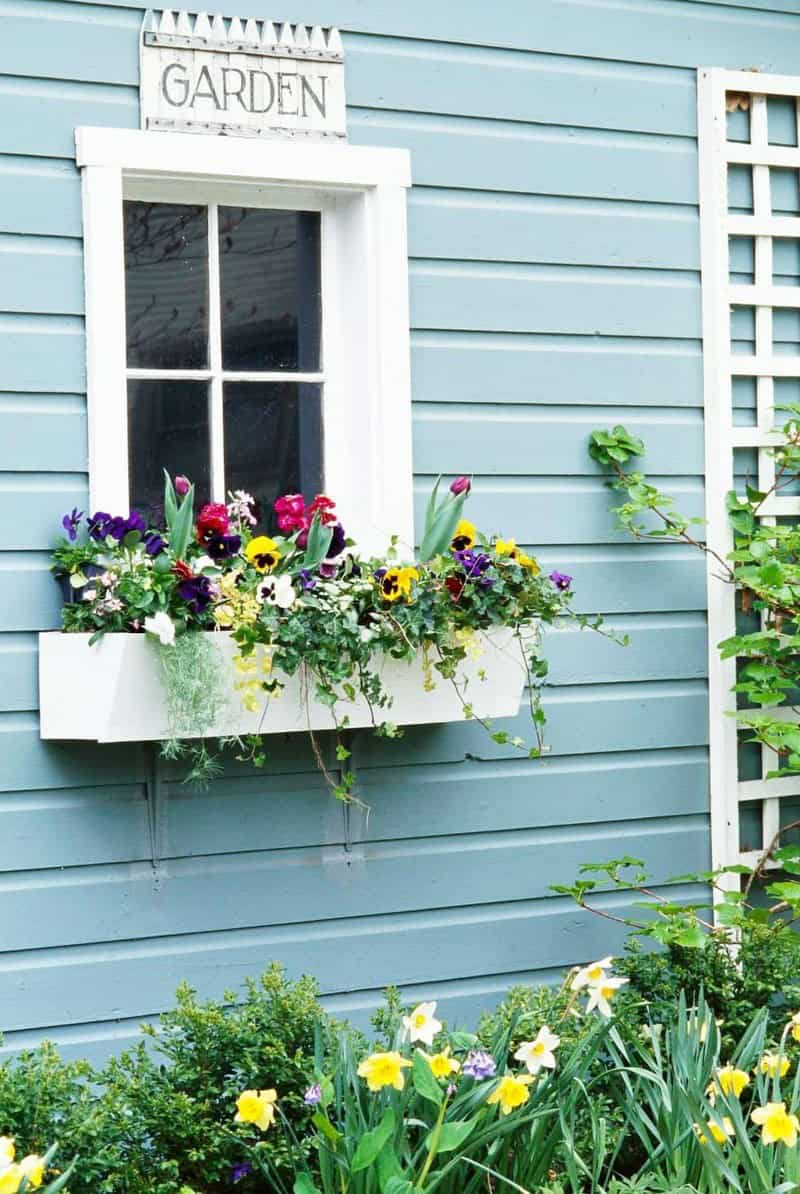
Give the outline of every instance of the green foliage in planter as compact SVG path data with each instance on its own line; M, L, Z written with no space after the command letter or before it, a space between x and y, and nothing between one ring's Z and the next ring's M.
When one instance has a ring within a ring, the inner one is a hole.
M162 1015L157 1026L142 1026L152 1048L141 1045L112 1060L101 1075L103 1111L113 1136L120 1141L119 1167L107 1176L101 1190L112 1194L179 1194L183 1186L209 1194L230 1189L233 1169L242 1159L242 1144L233 1129L232 1117L237 1095L244 1089L277 1085L287 1092L281 1106L297 1134L305 1133L311 1114L303 1103L302 1092L313 1079L315 1038L324 1015L315 981L306 977L290 983L276 963L257 981L248 980L241 1003L234 992L226 992L223 1001L201 1001L187 984L178 988L176 1008ZM272 1163L285 1177L290 1170L286 1144L277 1134L265 1143ZM253 1188L245 1177L236 1187L242 1194Z

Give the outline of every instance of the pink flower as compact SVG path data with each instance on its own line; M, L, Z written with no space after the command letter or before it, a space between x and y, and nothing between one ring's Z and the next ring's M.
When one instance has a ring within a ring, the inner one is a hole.
M321 524L324 526L331 525L337 522L337 517L333 512L335 508L335 502L324 494L317 494L308 509L309 521L312 520L315 514L319 514Z
M190 487L190 481L185 475L177 475L174 480L174 486L176 494L181 497L185 496L188 492Z
M303 496L299 494L288 494L278 498L274 503L274 509L277 515L279 529L283 531L291 531L297 529L306 529L311 521L307 515Z
M229 518L227 508L224 503L208 503L202 507L198 515L196 523L197 538L199 542L204 543L210 538L216 535L225 535L229 529Z
M457 496L463 493L469 493L471 489L471 479L467 476L463 475L455 478L450 486L450 490L453 495Z

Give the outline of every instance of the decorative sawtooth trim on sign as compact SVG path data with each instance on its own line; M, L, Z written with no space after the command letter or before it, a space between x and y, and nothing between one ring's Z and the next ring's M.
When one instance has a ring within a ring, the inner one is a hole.
M227 20L218 15L210 18L206 13L192 14L184 10L176 11L165 9L159 14L149 9L145 16L143 44L154 47L194 49L209 51L254 54L265 57L305 57L323 62L344 62L344 51L339 29L313 25L277 23L268 20L232 18Z

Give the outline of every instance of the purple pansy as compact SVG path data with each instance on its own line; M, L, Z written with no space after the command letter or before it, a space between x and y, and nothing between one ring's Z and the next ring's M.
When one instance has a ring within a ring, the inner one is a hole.
M190 610L196 614L202 613L209 605L213 596L210 580L204 576L194 576L182 581L178 586L178 593L187 604Z
M213 559L218 561L230 558L237 554L241 548L241 536L237 534L213 534L207 538L205 545L208 553Z
M231 1180L233 1184L237 1183L252 1173L253 1169L252 1165L248 1162L243 1162L233 1166L231 1173Z
M164 540L157 531L152 530L145 533L144 540L145 550L148 556L154 557L162 553L166 548L166 544Z
M346 536L345 530L340 523L336 523L332 528L332 536L330 545L325 557L331 559L341 554L345 546Z
M75 506L70 513L64 515L62 519L62 525L72 543L76 540L78 526L83 515L83 511L78 511Z
M474 1050L469 1053L462 1066L463 1073L477 1080L493 1077L496 1071L496 1063L494 1057L488 1052L481 1050Z
M472 580L482 575L491 565L490 557L485 552L477 552L472 548L453 552L455 561L464 569L467 580Z
M88 518L88 531L90 536L97 541L102 541L107 536L109 524L112 522L112 517L109 513L101 511L97 511Z
M555 570L549 574L549 579L559 591L565 591L569 589L573 578L569 575Z
M306 569L302 569L299 573L299 578L302 591L306 592L313 591L316 587L317 581L310 570Z
M304 1094L304 1104L307 1106L316 1106L322 1101L322 1091L321 1084L317 1083L308 1087Z

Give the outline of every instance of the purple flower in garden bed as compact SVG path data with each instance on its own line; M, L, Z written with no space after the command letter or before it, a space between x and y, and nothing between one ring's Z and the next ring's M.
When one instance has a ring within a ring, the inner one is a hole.
M317 1083L312 1085L307 1088L304 1094L304 1104L307 1106L316 1106L322 1101L322 1093L321 1084Z
M235 1184L251 1174L254 1171L252 1165L248 1162L243 1162L234 1166L231 1172L231 1181Z
M478 1080L493 1077L496 1071L496 1061L490 1053L480 1050L473 1050L468 1055L464 1062L462 1069L464 1074Z
M230 558L239 552L241 548L241 536L237 534L212 534L206 540L205 544L207 551L211 558L218 561Z
M466 579L470 580L480 576L490 567L491 563L490 557L486 553L477 552L472 548L454 552L454 558L457 564L463 568L466 574Z
M549 578L556 588L562 591L568 590L572 582L573 577L555 570L549 574Z
M346 534L343 527L340 523L336 523L332 528L332 536L330 545L325 557L331 559L341 554L345 546Z
M62 525L71 542L75 541L77 537L77 529L83 515L83 511L78 511L75 506L71 512L64 515L62 519Z
M302 591L306 592L313 591L316 587L317 581L309 569L302 569L299 573L300 584Z
M97 541L101 541L105 538L108 531L107 529L112 520L112 516L108 512L97 511L88 518L88 531L90 536Z
M192 612L198 614L203 612L211 602L212 595L211 584L208 578L204 576L194 576L182 581L178 586L178 593Z
M150 556L154 557L160 554L166 549L166 544L164 540L157 531L148 531L144 537L145 552Z

